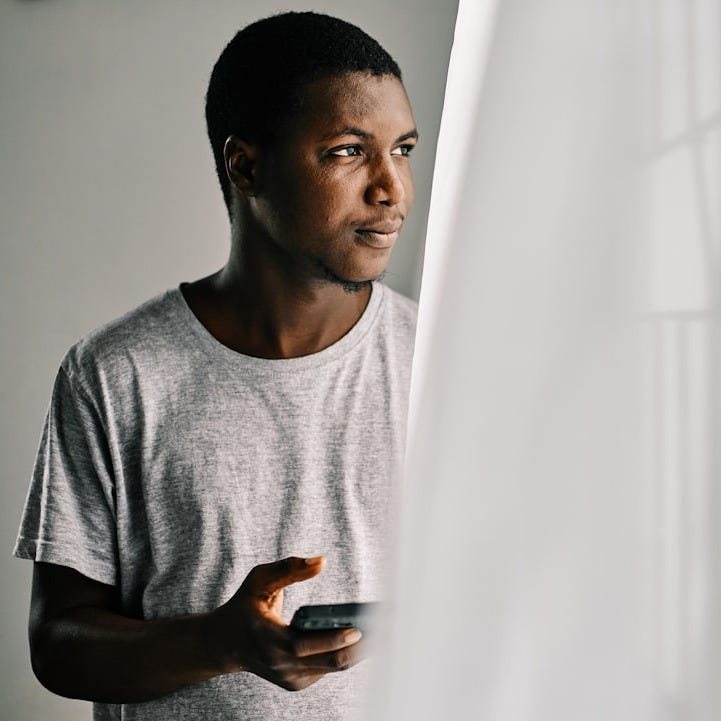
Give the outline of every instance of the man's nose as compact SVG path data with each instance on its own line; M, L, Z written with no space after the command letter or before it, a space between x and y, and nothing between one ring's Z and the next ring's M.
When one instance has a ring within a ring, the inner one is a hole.
M366 202L373 205L380 204L394 206L400 203L406 196L406 190L400 170L396 165L393 157L380 158L371 165L371 174L366 192Z

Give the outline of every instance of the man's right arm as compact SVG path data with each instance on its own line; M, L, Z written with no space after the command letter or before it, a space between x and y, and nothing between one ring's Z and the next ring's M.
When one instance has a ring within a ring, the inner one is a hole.
M108 703L133 703L153 700L185 686L222 674L249 671L291 691L305 688L329 672L347 669L362 658L362 646L349 631L296 632L281 620L283 587L313 577L322 570L323 559L292 558L255 567L229 602L209 613L148 621L122 616L117 590L63 566L35 562L29 631L32 663L36 676L47 689L64 696Z

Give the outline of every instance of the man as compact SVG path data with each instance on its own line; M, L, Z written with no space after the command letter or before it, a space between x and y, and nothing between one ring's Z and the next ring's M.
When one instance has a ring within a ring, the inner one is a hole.
M418 136L398 66L374 40L349 23L314 13L288 13L257 22L238 33L215 64L205 100L208 132L231 221L231 252L226 266L210 277L172 289L85 338L70 350L59 369L15 554L35 561L30 624L32 663L40 682L58 694L95 701L94 719L345 719L356 708L363 675L363 642L358 631L298 632L288 627L287 618L299 604L373 600L381 595L391 486L402 454L416 305L378 283L413 199L408 156Z

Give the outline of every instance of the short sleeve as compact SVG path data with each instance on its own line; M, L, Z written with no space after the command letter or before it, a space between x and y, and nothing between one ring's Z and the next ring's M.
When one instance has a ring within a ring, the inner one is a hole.
M51 402L45 421L35 466L14 552L15 557L71 567L89 578L111 585L117 584L117 539L115 517L115 497L112 465L105 432L98 413L89 397L69 376L62 365L55 380Z

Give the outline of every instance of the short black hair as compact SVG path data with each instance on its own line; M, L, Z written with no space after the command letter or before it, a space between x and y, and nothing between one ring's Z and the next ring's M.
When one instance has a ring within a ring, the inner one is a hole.
M265 147L272 145L282 124L290 119L301 108L303 88L310 82L325 77L334 77L350 72L366 72L374 76L392 75L402 80L399 66L380 44L355 25L331 16L312 12L287 12L259 20L241 29L226 46L214 66L207 90L205 110L208 134L225 202L230 213L231 209L230 185L226 174L223 151L227 136L236 135L247 141Z

